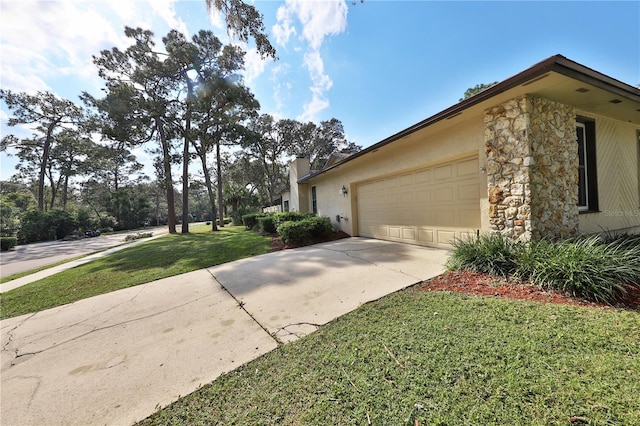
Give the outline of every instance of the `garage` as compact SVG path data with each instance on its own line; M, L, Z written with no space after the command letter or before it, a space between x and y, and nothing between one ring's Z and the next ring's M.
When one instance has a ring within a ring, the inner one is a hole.
M470 234L474 234L481 226L480 201L480 174L478 156L434 165L426 168L398 174L358 184L357 189L358 234L365 237L437 247L450 247L451 240Z

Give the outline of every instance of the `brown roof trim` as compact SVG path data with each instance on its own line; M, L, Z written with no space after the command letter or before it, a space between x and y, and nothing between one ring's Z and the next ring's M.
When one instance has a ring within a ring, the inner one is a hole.
M519 73L424 120L358 152L330 167L316 173L312 173L299 179L297 183L301 183L335 168L402 138L410 134L444 119L450 118L461 113L466 109L513 88L542 76L553 71L632 100L640 103L640 89L636 88L571 60L559 54L548 58Z

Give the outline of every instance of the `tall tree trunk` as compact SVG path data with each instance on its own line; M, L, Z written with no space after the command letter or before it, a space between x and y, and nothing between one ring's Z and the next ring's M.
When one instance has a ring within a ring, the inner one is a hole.
M185 72L184 75L187 85L188 91L187 90L185 125L184 139L183 156L183 173L182 178L183 182L182 203L182 233L189 233L189 188L188 169L190 157L189 148L190 144L191 112L191 106L193 90L193 85L190 79Z
M56 183L53 178L53 173L50 169L47 175L49 178L51 190L51 198L50 202L49 211L53 209L58 190L59 189L60 181Z
M205 182L210 202L211 211L213 216L211 219L212 231L217 231L218 229L216 223L216 210L215 197L211 180L210 174L206 164L206 155L203 151L203 153L198 153L202 163L202 167L205 178Z
M48 125L45 141L43 148L42 160L40 168L38 183L38 209L42 212L44 209L44 185L46 170L47 170L49 154L51 146L53 131L58 123L57 119Z
M223 195L222 172L220 150L220 145L219 141L216 145L216 162L217 184L218 198L218 202L219 214L218 212L219 220L219 226L224 228L224 210Z
M66 211L67 204L68 198L68 186L69 176L65 174L63 188L62 201L63 207L63 211Z
M167 142L163 126L160 119L156 118L156 126L159 134L162 147L164 172L165 176L165 184L167 195L168 225L169 233L176 233L176 221L175 208L173 184L171 172L171 162L168 141Z

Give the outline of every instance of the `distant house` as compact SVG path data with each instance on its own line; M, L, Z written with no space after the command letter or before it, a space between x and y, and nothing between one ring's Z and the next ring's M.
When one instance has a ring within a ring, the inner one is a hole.
M605 231L640 232L640 90L561 56L556 55L437 114L346 158L332 157L321 171L310 171L308 159L296 159L290 165L290 183L283 195L283 210L311 211L331 218L335 226L348 234L446 248L454 238L476 233L498 232L517 240L560 238Z

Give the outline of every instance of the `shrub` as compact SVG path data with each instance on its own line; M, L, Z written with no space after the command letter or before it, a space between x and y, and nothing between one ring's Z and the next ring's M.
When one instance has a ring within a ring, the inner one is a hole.
M258 220L260 231L270 234L276 232L276 227L275 222L273 216L265 216L263 217L258 217Z
M46 225L50 231L49 239L57 238L58 239L62 239L66 236L72 233L77 226L77 222L69 212L57 209L46 212Z
M309 242L317 238L322 238L330 236L334 230L328 217L310 217L299 221L288 221L278 226L277 231L284 243L291 244L300 244Z
M477 238L455 242L453 251L447 263L448 269L469 269L505 277L510 275L523 280L528 280L537 286L567 293L577 297L612 304L623 298L628 285L640 287L640 246L636 237L626 236L622 238L606 240L599 237L580 238L572 241L567 240L555 242L541 241L533 241L527 244L513 242L499 235L485 235Z
M562 241L554 243L538 242L530 244L528 251L528 257L523 264L521 275L530 277L531 281L543 288L548 288L568 293L573 296L611 304L622 298L626 291L625 285L640 286L640 245L627 245L624 240L602 243L598 236L574 241Z
M76 221L68 212L56 209L45 212L34 209L24 212L21 218L21 226L17 236L20 243L28 243L51 240L55 238L62 239L67 235L71 234L76 227Z
M448 269L465 269L507 277L515 272L518 264L518 250L515 243L499 234L487 234L477 237L473 237L457 240L453 244L453 251L447 263Z
M0 251L7 251L16 246L17 244L17 237L9 237L4 236L0 237Z
M273 214L274 219L276 227L288 221L298 221L310 218L310 217L314 217L313 213L301 212L297 212L281 212Z
M255 229L258 225L258 218L266 216L265 214L261 213L252 213L242 216L242 220L244 224L245 227L250 230Z
M4 197L0 199L0 236L14 236L19 228L19 221L18 217L19 211L12 203L8 201Z
M153 236L152 232L143 233L141 232L137 232L139 233L131 234L127 235L124 240L125 241L127 242L132 241L139 239L145 238L149 238Z

